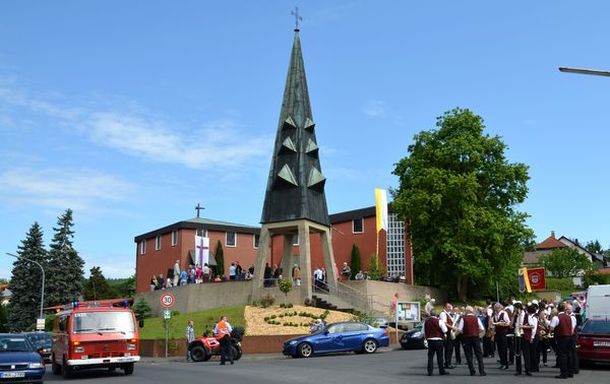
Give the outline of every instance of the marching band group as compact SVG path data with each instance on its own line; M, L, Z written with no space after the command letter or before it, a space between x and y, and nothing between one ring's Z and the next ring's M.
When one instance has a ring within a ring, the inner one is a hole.
M451 364L454 352L456 364L461 364L461 349L463 349L470 375L476 375L474 360L475 358L480 376L486 376L483 358L499 356L500 369L508 370L510 365L515 365L515 375L523 374L530 376L535 372L539 372L540 359L546 367L547 361L547 351L551 348L555 351L557 364L560 374L554 377L561 379L569 378L578 373L578 362L576 352L576 334L577 316L570 302L560 302L555 309L554 304L535 300L526 304L514 300L504 305L488 303L488 307L453 307L450 303L446 303L441 313L437 315L434 310L430 310L429 315L424 322L423 331L428 344L428 375L433 376L434 357L436 357L440 376L449 374L448 370L456 367Z

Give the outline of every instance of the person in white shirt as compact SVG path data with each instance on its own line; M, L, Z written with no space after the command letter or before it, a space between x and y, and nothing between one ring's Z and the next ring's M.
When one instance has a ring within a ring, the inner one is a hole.
M439 375L446 375L450 374L445 369L445 365L443 362L443 341L448 330L446 326L445 322L436 317L436 313L432 311L429 317L424 322L423 330L425 339L427 340L428 346L428 361L427 368L428 376L433 376L433 369L434 355L436 355L439 372Z
M444 359L445 369L452 369L456 367L451 364L453 354L454 344L450 332L454 327L452 314L453 308L452 304L446 303L442 312L440 313L439 318L446 326L448 329L444 343Z

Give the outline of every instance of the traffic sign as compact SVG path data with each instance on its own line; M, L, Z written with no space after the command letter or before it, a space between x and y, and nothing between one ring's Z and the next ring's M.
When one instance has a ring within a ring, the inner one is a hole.
M175 303L175 297L173 294L169 293L164 293L160 298L160 303L162 307L168 308L172 307Z
M45 329L45 319L43 318L38 318L36 324L36 330L41 331Z
M165 309L164 312L164 319L168 320L171 319L171 310L167 309Z

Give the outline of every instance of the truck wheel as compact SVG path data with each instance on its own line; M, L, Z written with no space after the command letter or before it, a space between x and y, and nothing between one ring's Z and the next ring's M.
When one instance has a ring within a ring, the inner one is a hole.
M68 366L65 360L64 361L61 367L61 372L64 379L68 379L72 378L73 374L73 370L72 367Z
M125 375L132 375L134 370L134 362L125 364L123 368Z
M209 355L204 347L200 345L198 345L191 348L190 353L191 358L194 362L198 362L205 361L210 358L206 356Z

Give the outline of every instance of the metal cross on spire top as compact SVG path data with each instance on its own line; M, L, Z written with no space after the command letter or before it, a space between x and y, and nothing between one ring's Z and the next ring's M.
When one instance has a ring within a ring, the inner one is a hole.
M295 7L295 11L291 11L291 14L295 16L295 31L299 32L299 22L303 20L301 16L299 15L299 11L298 7Z
M197 218L200 218L200 211L206 209L203 207L198 203L198 204L195 208L197 212Z

